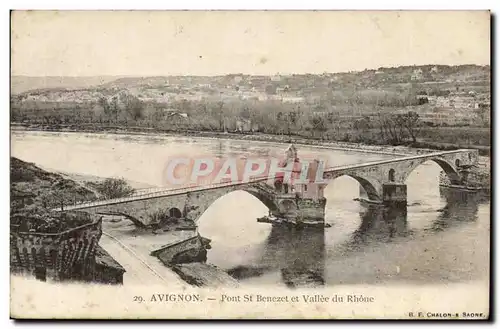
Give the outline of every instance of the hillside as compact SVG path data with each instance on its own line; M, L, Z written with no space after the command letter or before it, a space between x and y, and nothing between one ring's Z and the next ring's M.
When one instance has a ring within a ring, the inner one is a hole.
M359 72L262 76L256 76L237 74L210 77L202 76L128 77L90 77L86 78L64 77L49 77L45 78L29 77L12 77L12 93L17 95L21 91L27 91L15 99L49 102L74 102L78 103L97 102L100 97L114 95L125 91L145 101L167 102L177 100L199 100L203 99L228 100L281 100L285 102L307 102L317 100L326 100L333 102L355 96L363 91L383 97L397 93L407 93L409 88L413 92L452 91L463 86L468 91L489 92L490 76L490 67L470 65L454 66L409 66L393 68L380 68L376 70L365 70Z
M53 213L50 209L60 206L60 202L69 202L87 200L95 198L95 194L90 190L71 180L65 178L60 175L43 170L33 164L11 157L10 166L11 218L11 225L18 225L25 230L33 229L39 232L50 232L54 233L63 228L74 227L86 223L88 219L88 217L70 213L64 214ZM66 221L62 226L61 221Z
M11 96L11 119L13 123L36 129L104 130L125 128L130 129L166 131L210 131L255 132L293 135L339 141L384 144L414 143L418 141L448 143L464 145L489 145L489 133L491 105L491 66L463 65L457 66L425 65L374 69L356 72L259 76L232 74L221 76L187 76L119 77L93 87L79 88L38 89ZM410 120L419 127L401 135L401 119ZM441 128L450 126L459 130L445 131Z
M58 88L70 89L83 88L88 88L100 85L117 79L117 77L104 76L90 77L42 77L20 76L11 76L11 94L17 94L32 90Z

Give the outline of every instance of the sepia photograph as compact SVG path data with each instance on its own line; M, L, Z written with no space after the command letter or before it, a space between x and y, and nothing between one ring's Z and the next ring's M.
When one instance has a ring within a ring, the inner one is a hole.
M490 318L491 174L491 13L485 10L451 11L274 11L172 10L142 11L12 10L10 14L10 318L17 319L327 319L486 320Z

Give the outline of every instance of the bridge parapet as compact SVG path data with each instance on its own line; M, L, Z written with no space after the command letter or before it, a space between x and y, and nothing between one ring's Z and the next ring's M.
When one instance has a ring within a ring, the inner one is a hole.
M74 206L67 207L64 209L79 209L90 213L122 215L129 219L136 225L142 227L158 224L157 219L163 216L177 216L188 220L197 221L209 206L221 197L231 192L240 190L245 191L254 196L266 205L271 211L276 211L277 207L274 198L275 194L274 189L265 182L266 179L261 178L255 179L245 183L227 183L198 186L193 188L187 187L176 189L167 189L150 193L146 193L141 196L134 195L130 197L86 203Z
M189 185L178 188L162 187L143 189L129 196L119 198L107 199L104 198L90 201L78 202L69 205L65 205L62 210L74 210L106 206L113 204L125 203L148 199L184 194L192 192L217 189L228 187L239 187L256 183L263 183L268 180L267 176L263 177L256 177L250 178L248 182L224 182L198 186L196 185ZM54 211L61 211L61 208L55 208Z

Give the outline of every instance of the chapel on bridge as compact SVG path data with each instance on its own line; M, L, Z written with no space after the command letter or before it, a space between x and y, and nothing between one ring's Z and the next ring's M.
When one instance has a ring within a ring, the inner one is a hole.
M316 182L316 174L320 165L319 160L315 159L310 160L306 159L301 160L298 156L298 151L295 145L290 144L284 152L285 158L279 163L280 167L287 167L292 161L294 164L290 175L291 179L289 182L285 182L285 172L277 173L274 185L277 191L281 194L316 200L323 198L323 191L326 184L321 184ZM302 172L302 168L306 163L308 163L308 171L306 180L303 182L299 181Z

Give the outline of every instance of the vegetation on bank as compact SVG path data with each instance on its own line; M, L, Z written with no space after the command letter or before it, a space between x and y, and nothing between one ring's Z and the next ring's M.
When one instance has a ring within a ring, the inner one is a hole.
M80 202L89 201L98 199L100 195L94 191L74 181L55 173L48 172L30 163L11 157L10 162L10 180L11 208L10 223L13 228L22 232L57 233L89 223L93 220L87 213L74 211L60 212L53 210L59 208L63 210L65 206ZM107 197L117 197L125 194L130 195L134 190L122 179L108 179L101 183L94 183L98 191Z
M264 104L257 103L252 106L224 104L201 104L197 102L185 102L177 112L168 113L161 108L148 111L148 105L136 99L123 107L114 108L116 105L108 105L113 108L97 115L92 111L72 110L65 114L61 111L33 112L29 115L20 115L13 111L12 120L25 126L48 126L55 130L65 127L72 127L75 131L84 128L95 130L110 127L125 129L133 127L148 130L185 132L190 131L213 132L233 132L254 133L258 132L267 134L295 136L332 141L351 142L380 145L406 145L419 142L443 142L484 146L490 146L490 126L450 125L437 125L423 120L416 110L392 113L387 109L381 109L373 115L356 119L348 118L337 112L319 112L302 110L300 106L280 103ZM178 114L186 113L185 118ZM474 134L467 133L473 129Z
M11 214L11 229L14 229L18 232L47 233L58 233L87 224L92 223L93 220L90 214L83 212L60 212L50 211L44 208L27 207Z
M20 231L27 232L56 233L92 222L88 214L77 212L68 212L60 213L52 209L77 201L83 201L95 199L95 194L90 190L82 186L71 180L65 178L60 175L43 170L33 164L11 157L10 166L11 214L11 225Z
M14 157L10 158L10 185L12 197L11 202L12 209L15 210L23 207L32 206L47 209L53 209L68 204L95 199L96 196L94 192L79 184L58 174L49 172L42 169L31 163L25 162Z
M120 198L130 196L135 192L135 189L130 186L125 179L121 178L108 178L101 182L88 182L87 186L91 187L97 191L99 196L103 199L107 199Z

